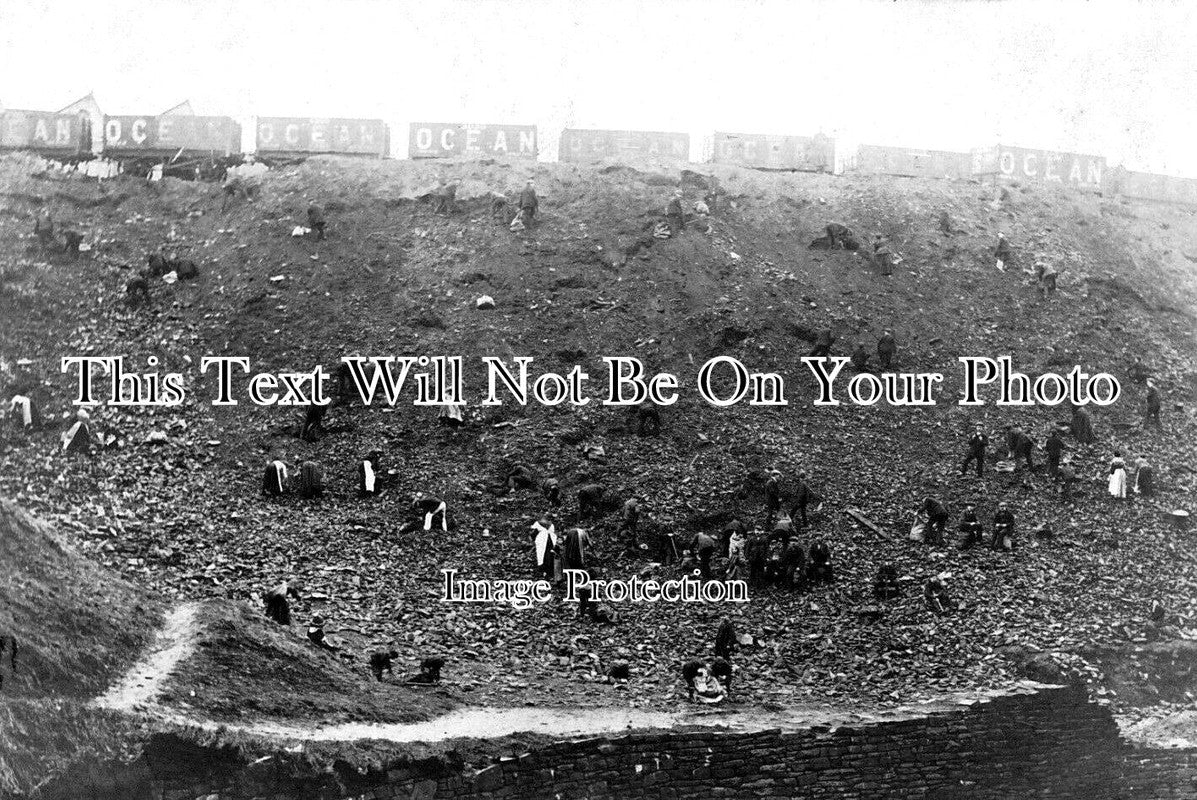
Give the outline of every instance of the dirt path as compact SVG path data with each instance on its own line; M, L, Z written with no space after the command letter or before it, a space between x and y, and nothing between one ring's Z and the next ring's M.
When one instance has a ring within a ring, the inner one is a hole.
M742 732L805 727L814 724L859 724L872 717L855 714L804 713L803 709L791 709L784 713L773 713L727 706L719 709L665 712L613 707L583 709L481 707L460 709L423 722L409 723L349 723L330 725L308 725L267 721L244 723L198 720L167 711L167 719L208 730L224 729L267 738L306 741L350 741L374 739L403 743L416 742L434 742L463 737L488 738L520 733L533 733L564 737L608 735L639 729L663 730L680 728L711 727Z
M160 630L151 649L129 670L123 678L103 695L95 699L94 704L102 708L127 711L135 709L154 712L158 707L157 698L163 684L178 664L189 656L195 648L199 632L197 621L198 603L185 603L173 609L167 614L164 627Z

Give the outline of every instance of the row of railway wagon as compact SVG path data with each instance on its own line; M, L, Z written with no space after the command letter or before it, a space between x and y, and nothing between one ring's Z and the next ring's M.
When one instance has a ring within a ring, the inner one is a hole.
M958 152L862 144L837 162L836 141L831 137L716 132L703 142L703 161L767 170L858 173L962 180L989 179L1060 185L1131 198L1197 206L1197 180L1107 167L1105 157L1003 145ZM7 109L0 112L0 150L29 150L50 158L66 161L88 159L101 154L111 161L172 164L227 163L242 156L242 126L231 117L195 115L186 103L158 115L103 115L91 95L59 112L45 112ZM323 154L384 158L391 155L390 127L381 119L282 117L254 117L254 156L266 163ZM536 125L449 123L410 123L407 154L412 159L460 157L510 157L536 159L539 153ZM565 163L643 157L691 161L691 136L684 132L565 129L561 134L557 158Z

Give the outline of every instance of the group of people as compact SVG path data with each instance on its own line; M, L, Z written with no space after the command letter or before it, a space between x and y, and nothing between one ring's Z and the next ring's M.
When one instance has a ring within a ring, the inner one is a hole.
M294 471L280 458L274 458L267 463L262 478L262 494L273 497L278 497L292 492L305 499L316 499L324 496L325 488L324 470L318 462L306 459L300 463L295 479L291 477ZM435 523L439 521L441 531L449 530L447 502L441 498L421 491L413 494L410 507L414 515L401 529L401 533L421 528L425 531L430 531ZM378 496L383 490L382 453L373 449L358 462L357 473L358 494L362 497Z
M290 600L301 601L302 583L292 580L285 580L261 593L266 617L280 626L290 626L292 622ZM311 645L321 650L349 660L354 658L345 648L329 639L324 630L325 621L322 615L314 614L307 625L306 636ZM367 656L367 664L374 677L380 682L394 675L394 663L399 657L398 651L389 649L373 651ZM435 684L440 682L440 672L446 662L445 658L435 656L422 659L419 672L407 678L406 682L416 684Z
M62 244L58 242L55 223L50 210L44 209L36 215L33 232L38 244L38 250L45 255L60 252L74 259L79 258L84 240L84 235L70 228L62 228Z

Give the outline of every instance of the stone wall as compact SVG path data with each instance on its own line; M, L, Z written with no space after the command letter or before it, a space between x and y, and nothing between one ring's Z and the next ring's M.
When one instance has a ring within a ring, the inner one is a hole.
M1156 800L1188 800L1197 797L1197 750L1171 750L1135 748L1127 754L1122 785L1125 798Z
M361 772L340 764L321 771L278 757L238 763L233 751L211 751L177 740L152 747L134 767L118 775L75 775L67 792L47 797L131 798L150 797L165 800L293 800L297 798L353 798L363 800L457 798L748 798L973 798L1083 798L1087 800L1197 797L1197 751L1138 750L1124 742L1108 709L1089 703L1082 689L1042 686L1037 691L1021 691L924 708L856 724L784 725L768 729L701 727L563 742L477 769L450 757L392 764L389 769Z

